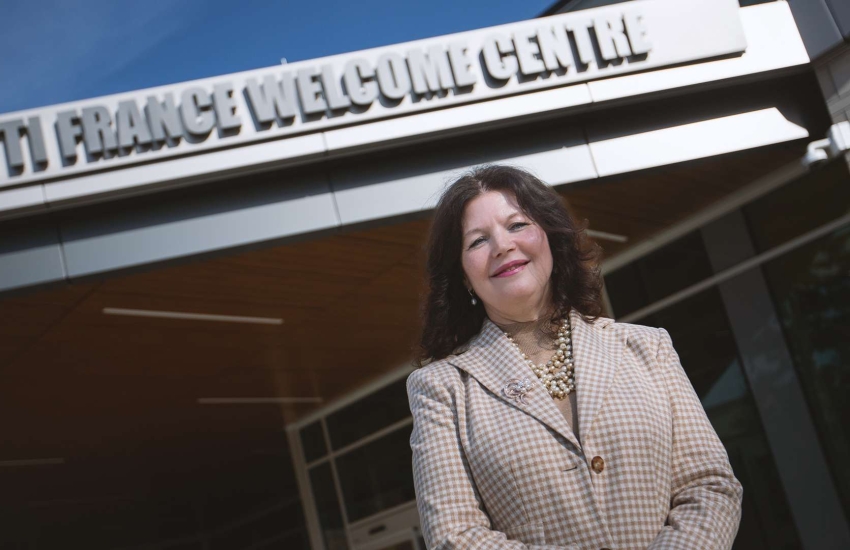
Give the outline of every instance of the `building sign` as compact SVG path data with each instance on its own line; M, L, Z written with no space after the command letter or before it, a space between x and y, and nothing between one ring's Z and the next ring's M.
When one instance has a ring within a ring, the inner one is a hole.
M121 94L0 116L1 155L0 187L65 177L73 174L165 158L332 128L547 88L572 85L614 75L741 53L746 47L735 0L642 0L473 31L218 77Z

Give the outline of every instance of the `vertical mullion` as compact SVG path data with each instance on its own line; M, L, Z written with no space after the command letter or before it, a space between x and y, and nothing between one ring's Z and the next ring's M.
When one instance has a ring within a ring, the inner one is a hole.
M337 498L343 521L343 527L349 550L353 550L354 546L349 530L349 522L346 509L338 473L336 466L336 457L332 456L329 459L335 489L337 493ZM328 453L332 455L332 450L331 441L324 417L320 419Z
M289 441L297 482L307 524L308 534L311 546L314 550L325 550L324 540L320 524L307 469L300 438L300 429L287 430L287 437Z

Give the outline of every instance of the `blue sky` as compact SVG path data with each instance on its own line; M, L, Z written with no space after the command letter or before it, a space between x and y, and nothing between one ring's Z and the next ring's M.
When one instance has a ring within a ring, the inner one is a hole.
M274 65L284 56L290 62L534 18L555 0L433 0L417 2L401 0L311 1L229 0L145 0L137 3L120 0L0 0L0 83L0 113L8 112Z

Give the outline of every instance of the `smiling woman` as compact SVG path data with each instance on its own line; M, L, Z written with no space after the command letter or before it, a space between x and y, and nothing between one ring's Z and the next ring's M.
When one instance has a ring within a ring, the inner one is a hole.
M472 200L467 206L463 221L464 235L462 261L465 283L470 293L475 292L480 296L490 319L501 324L520 321L530 307L536 318L546 313L545 309L550 300L549 280L552 272L552 257L545 231L522 212L514 195L509 191L487 191Z
M742 487L734 476L724 448L705 414L665 330L619 323L600 317L600 279L596 264L596 249L588 244L557 194L533 175L512 166L484 166L450 184L436 208L429 242L427 266L430 287L424 306L424 323L419 360L424 366L409 376L407 386L414 425L411 440L416 498L428 548L546 548L731 548L739 525Z
M559 195L530 173L513 167L493 165L480 168L460 178L447 189L435 213L429 241L427 269L430 289L424 308L424 328L419 355L420 361L443 358L478 333L486 316L499 323L527 321L547 315L555 320L564 318L572 308L592 319L601 314L601 279L596 268L600 250L586 236L567 211ZM473 304L469 293L480 295L483 305ZM528 263L523 269L508 265L513 262ZM514 269L498 273L509 266Z

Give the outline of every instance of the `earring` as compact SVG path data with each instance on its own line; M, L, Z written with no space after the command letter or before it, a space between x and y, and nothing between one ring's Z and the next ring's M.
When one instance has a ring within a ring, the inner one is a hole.
M477 305L478 302L476 298L472 289L470 288L469 287L468 291L471 297L471 303L473 306Z

